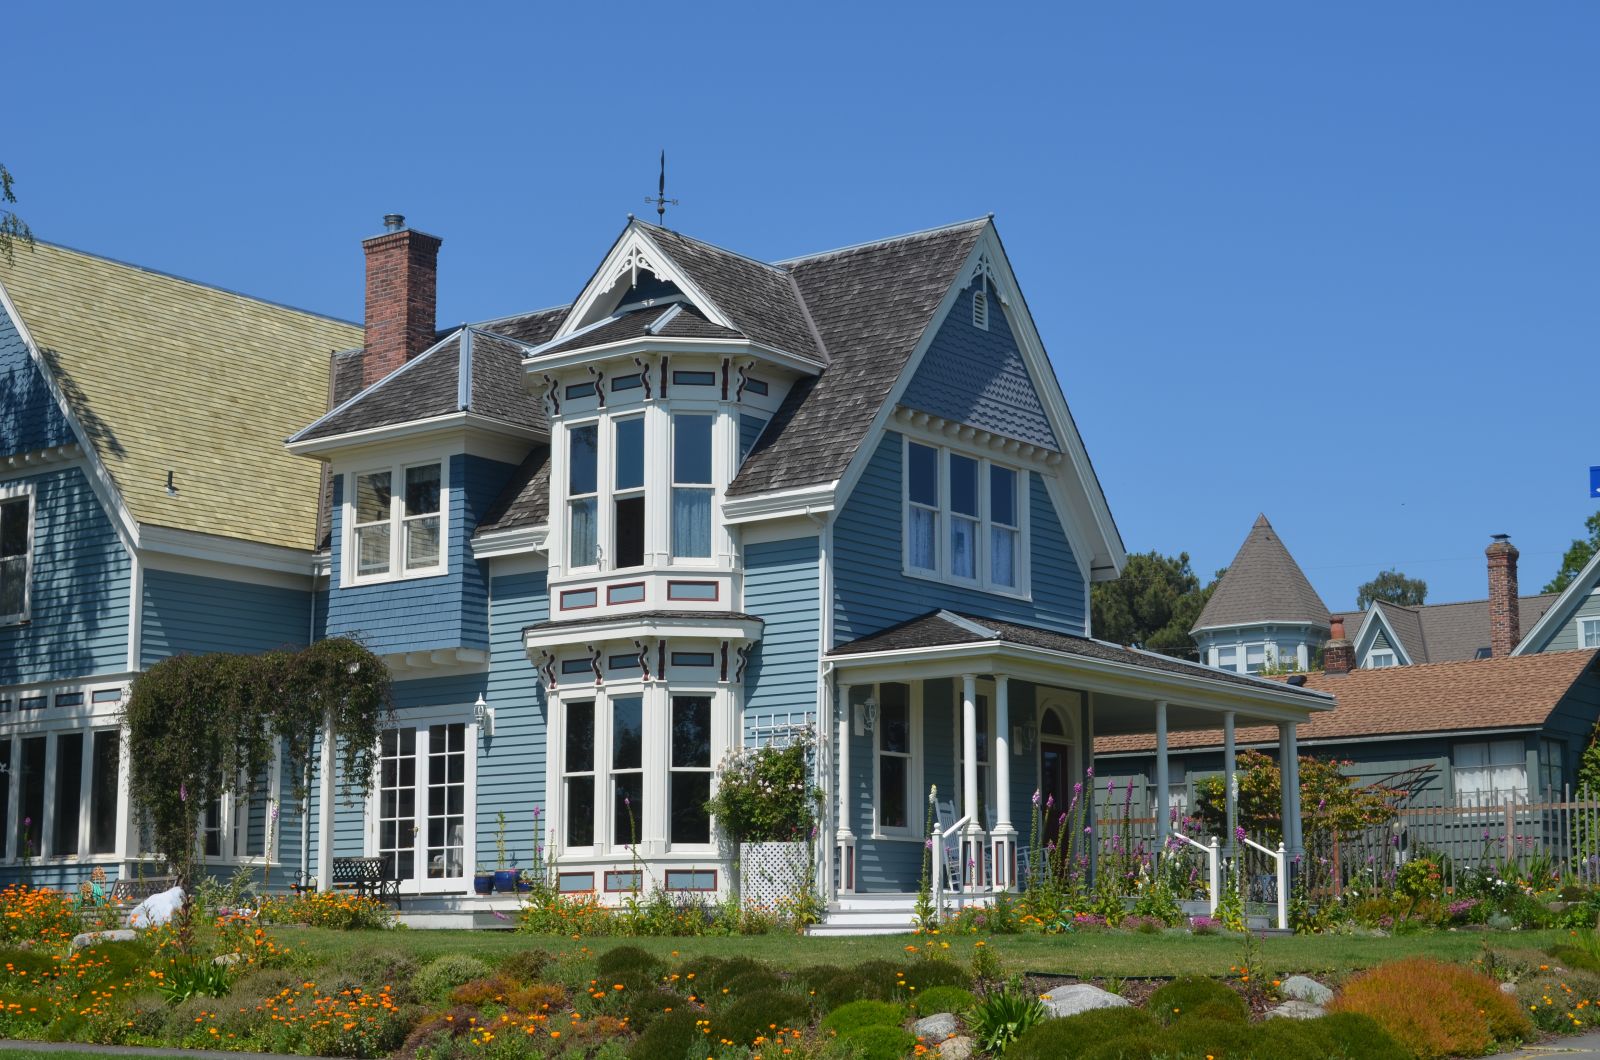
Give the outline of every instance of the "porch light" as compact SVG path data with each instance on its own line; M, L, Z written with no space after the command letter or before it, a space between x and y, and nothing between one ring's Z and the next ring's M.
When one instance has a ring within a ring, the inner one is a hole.
M484 697L480 692L474 705L474 720L483 736L492 736L494 724L494 708L487 703Z
M878 705L875 698L869 697L857 706L860 727L864 732L869 733L874 731L878 710Z
M1038 729L1035 725L1030 724L1013 729L1013 742L1017 749L1015 753L1031 752L1037 744Z

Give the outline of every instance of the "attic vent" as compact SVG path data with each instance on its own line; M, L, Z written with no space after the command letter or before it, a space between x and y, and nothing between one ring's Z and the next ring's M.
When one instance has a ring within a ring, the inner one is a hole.
M977 328L988 331L988 308L987 291L979 290L973 295L973 325Z

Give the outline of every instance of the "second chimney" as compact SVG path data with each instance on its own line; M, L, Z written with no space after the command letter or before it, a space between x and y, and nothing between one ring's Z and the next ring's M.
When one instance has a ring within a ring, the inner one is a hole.
M1506 534L1495 534L1491 544L1486 550L1488 572L1489 600L1490 652L1492 657L1508 656L1520 640L1520 625L1517 562L1519 553Z
M370 386L434 344L436 307L437 255L442 239L406 227L403 215L389 214L384 217L385 233L363 240L366 263L365 304L365 350L362 361L362 386Z
M1347 674L1354 668L1354 657L1353 646L1347 638L1342 616L1330 616L1330 638L1324 646L1322 663L1324 673L1332 675Z

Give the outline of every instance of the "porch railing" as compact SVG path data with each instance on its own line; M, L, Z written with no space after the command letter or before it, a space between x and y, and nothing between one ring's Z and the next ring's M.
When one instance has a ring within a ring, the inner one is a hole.
M1173 838L1201 852L1207 859L1207 898L1209 914L1214 916L1218 907L1220 891L1220 875L1221 855L1218 838L1211 836L1209 844L1202 843L1180 831L1173 831Z
M1276 852L1242 834L1239 839L1244 846L1257 852L1273 863L1273 872L1277 927L1281 930L1288 930L1288 901L1289 893L1288 870L1289 862L1284 844L1280 842ZM1234 885L1246 887L1246 898L1255 897L1251 892L1255 884L1255 874L1251 873L1246 865L1249 859L1242 857L1236 860Z
M973 818L970 812L946 828L935 826L930 855L931 897L935 916L943 917L944 879L950 869L949 844L951 837L957 835L972 822ZM963 844L957 847L958 851L955 868L955 883L964 890L968 887L966 868L960 854L964 853ZM937 821L937 787L930 789L929 804L933 819Z

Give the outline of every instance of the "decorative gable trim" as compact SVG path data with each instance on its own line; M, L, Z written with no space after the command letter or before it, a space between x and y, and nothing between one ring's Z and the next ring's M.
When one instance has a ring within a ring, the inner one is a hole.
M1575 611L1600 585L1600 552L1597 552L1568 585L1511 652L1513 656L1539 653L1554 635L1570 621Z
M661 280L672 283L710 322L731 330L738 330L737 326L704 292L650 237L636 222L631 220L573 304L551 341L559 341L592 325L610 314L610 307L601 311L600 306L605 297L626 274L634 281L640 269L645 269Z
M1395 653L1399 665L1413 665L1413 660L1391 623L1383 612L1382 603L1374 602L1370 606L1353 643L1353 651L1358 667L1363 665L1379 631L1383 631L1390 646Z

